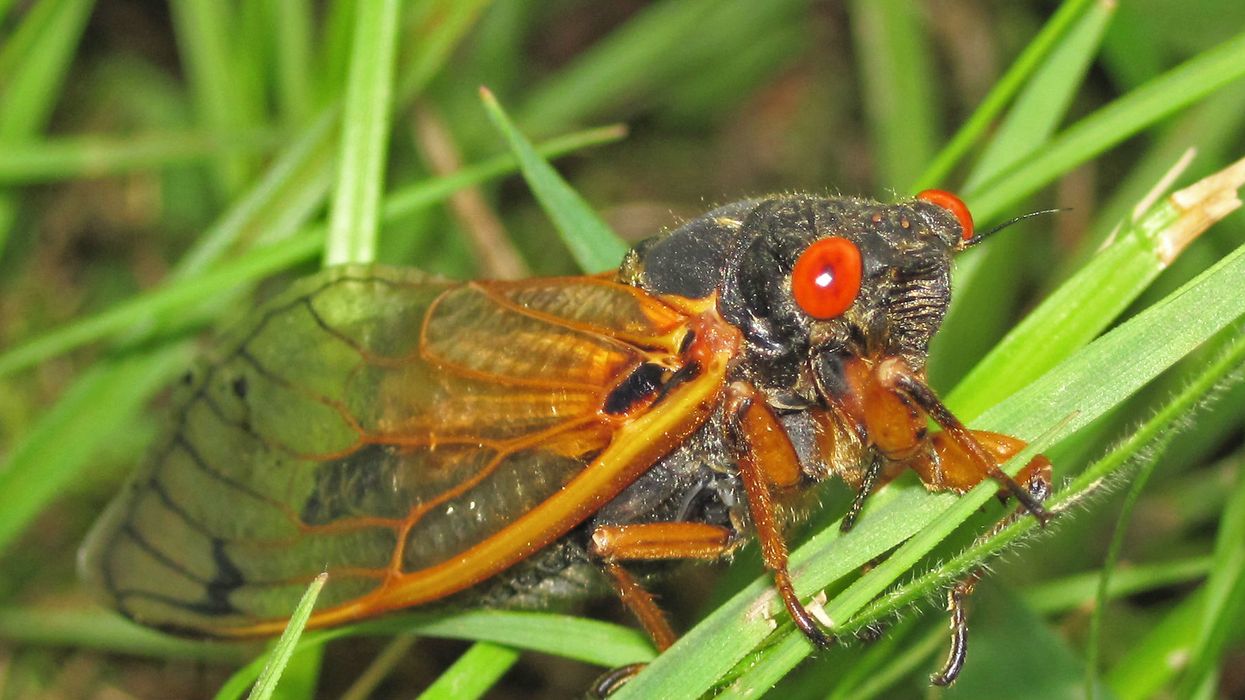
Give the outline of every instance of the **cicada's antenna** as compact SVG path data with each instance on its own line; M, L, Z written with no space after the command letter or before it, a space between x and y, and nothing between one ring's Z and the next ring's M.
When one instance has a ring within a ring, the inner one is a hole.
M1050 214L1070 210L1066 208L1053 208L1033 212L1021 215L1005 222L1001 223L986 231L977 233L969 238L962 240L956 248L957 252L974 246L981 242L990 236L1010 226L1025 220L1042 215Z

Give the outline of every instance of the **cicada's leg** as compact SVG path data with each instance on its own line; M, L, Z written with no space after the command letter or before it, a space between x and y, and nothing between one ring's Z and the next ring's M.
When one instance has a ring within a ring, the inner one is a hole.
M734 544L735 532L725 528L701 523L681 522L662 522L599 526L592 532L590 554L601 561L603 569L611 578L620 599L650 636L659 652L668 649L678 637L654 598L619 562L629 560L716 559L726 554ZM643 663L628 665L609 671L594 682L591 693L599 698L610 695L646 667Z
M798 458L790 441L774 413L770 410L753 387L739 382L728 387L727 411L729 436L733 443L753 525L759 542L763 563L772 573L775 587L796 626L816 647L825 648L833 644L832 638L825 633L795 593L788 567L788 548L777 520L773 490L794 487L801 478Z
M982 477L976 460L965 452L960 442L945 431L930 437L930 449L911 460L908 464L916 471L923 482L936 489L963 492L971 488L981 481ZM1002 434L988 431L969 430L972 440L998 463L1004 463L1023 450L1026 444L1023 440ZM1051 477L1051 464L1045 456L1037 455L1014 478L1030 494L1036 486L1036 481L1049 484ZM1000 496L1011 491L1000 491Z
M856 494L848 510L843 517L840 523L840 530L845 533L851 530L861 512L866 500L872 492L876 488L883 469L883 462L879 455L875 455L866 469Z
M1012 495L1044 526L1049 522L1052 516L1039 501L1034 498L1027 489L1000 469L999 464L974 433L956 418L918 374L900 358L892 358L882 362L877 371L882 385L907 396L943 429L944 440L951 440L964 455L958 462L941 464L942 478L955 474L959 481L925 482L935 487L948 488L962 491L987 478L994 479ZM1034 470L1041 470L1040 464Z
M977 568L955 584L948 592L948 610L950 614L951 639L947 658L941 670L930 677L930 682L935 685L948 686L958 678L967 655L968 633L966 603L984 574L983 568ZM1017 477L1023 479L1027 493L1040 504L1050 495L1052 483L1050 464L1045 458L1035 458ZM1023 449L1023 441L993 433L978 433L978 437L987 436L981 442L990 447L1006 444L1009 450L1002 459L1006 459ZM975 544L990 539L1030 511L1023 505L995 524L992 528L975 539Z

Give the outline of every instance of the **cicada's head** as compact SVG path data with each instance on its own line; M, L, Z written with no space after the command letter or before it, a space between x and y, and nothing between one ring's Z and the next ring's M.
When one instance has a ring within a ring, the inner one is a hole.
M782 196L759 202L744 219L719 289L723 316L742 330L756 365L769 375L755 378L773 388L794 383L812 365L828 357L901 358L918 370L924 366L929 342L941 324L950 298L950 270L953 254L976 241L967 209L957 197L941 191L927 191L907 203L887 204L856 198L818 198L802 195Z

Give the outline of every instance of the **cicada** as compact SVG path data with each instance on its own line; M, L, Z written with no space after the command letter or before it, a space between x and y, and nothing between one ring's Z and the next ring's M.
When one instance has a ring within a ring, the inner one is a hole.
M133 620L167 631L225 637L278 634L313 576L330 573L309 627L336 625L402 608L437 604L532 608L615 589L661 650L674 643L676 635L632 568L640 561L725 558L753 537L794 624L818 645L830 640L791 586L785 530L811 487L837 476L859 493L842 523L849 528L872 489L910 468L930 490L962 492L990 478L1037 517L1050 463L1038 457L1013 481L997 466L1025 446L1018 438L965 428L928 387L924 371L927 349L948 308L952 256L980 241L964 203L944 191L928 191L901 203L793 194L734 202L638 244L611 275L455 283L406 268L343 265L301 281L254 312L202 365L185 375L170 431L98 522L84 547L83 568L114 607Z

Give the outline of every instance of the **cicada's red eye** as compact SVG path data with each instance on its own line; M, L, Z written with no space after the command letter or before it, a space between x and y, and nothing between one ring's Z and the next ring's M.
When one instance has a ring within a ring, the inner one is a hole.
M813 242L798 258L792 272L792 291L795 301L804 312L816 319L827 320L840 316L853 304L859 293L862 275L862 260L859 248L850 240L840 237L830 237Z
M964 202L954 194L943 190L929 189L919 193L915 198L932 203L950 211L959 222L962 228L961 238L966 241L974 237L974 228L972 216Z

